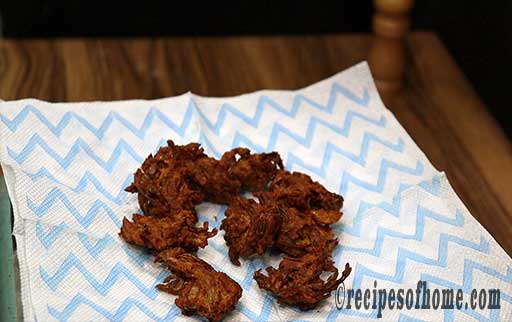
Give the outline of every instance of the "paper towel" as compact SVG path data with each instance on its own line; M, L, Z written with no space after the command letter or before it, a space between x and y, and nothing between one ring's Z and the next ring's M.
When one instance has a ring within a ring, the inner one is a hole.
M450 320L472 319L511 320L512 260L470 214L451 188L444 174L436 170L380 100L365 62L327 79L299 91L261 91L235 97L215 98L202 97L189 93L176 97L149 101L143 100L77 103L49 103L31 99L0 103L1 137L0 156L15 215L14 233L17 241L22 289L23 315L25 320L64 320L155 321L188 320L174 304L175 297L155 289L168 272L153 262L149 254L122 241L117 235L123 217L138 211L137 196L124 192L135 170L149 153L154 152L170 138L177 143L200 142L208 154L216 157L235 146L246 146L257 152L276 150L281 154L287 169L305 172L345 198L342 221L333 227L341 242L333 254L340 271L346 261L353 265L353 272L345 282L347 288L373 289L374 282L386 289L415 288L419 279L428 281L430 287L463 289L466 295L473 289L500 288L501 310L383 310L382 320ZM254 271L276 261L267 256L249 261L243 259L241 268L230 265L222 231L198 255L217 269L225 272L241 285L244 293L236 309L226 320L280 321L285 320L365 320L377 318L377 310L336 309L333 295L316 309L305 312L277 304L273 297L260 289L252 278ZM226 207L205 203L198 207L199 218L219 228Z

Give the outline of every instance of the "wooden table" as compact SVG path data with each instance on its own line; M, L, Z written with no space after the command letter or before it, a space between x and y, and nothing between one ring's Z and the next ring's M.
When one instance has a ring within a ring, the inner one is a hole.
M281 89L296 89L320 80L365 59L371 42L370 35L328 35L330 36L216 38L65 40L3 40L0 44L0 98L7 100L31 97L53 101L108 100L137 98L153 98L181 94L189 90L201 95L214 96L234 95L264 88ZM388 106L437 168L446 172L454 188L475 217L484 225L508 253L512 255L512 153L510 143L489 114L437 37L431 33L412 33L407 40L410 57L407 73L406 87L400 95L387 102Z

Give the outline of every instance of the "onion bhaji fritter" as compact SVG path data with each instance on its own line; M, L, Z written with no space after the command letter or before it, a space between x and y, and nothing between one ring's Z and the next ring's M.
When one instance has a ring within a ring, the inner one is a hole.
M285 171L277 172L270 186L270 191L275 198L280 202L288 206L300 209L320 209L337 211L339 212L343 204L343 197L335 193L329 191L319 183L314 181L307 175L302 173Z
M123 224L121 228L120 236L129 243L146 247L152 250L163 250L170 247L181 247L188 251L196 252L198 248L204 248L208 243L208 239L216 235L217 229L208 232L208 223L204 222L202 227L198 227L194 226L195 222L192 218L196 215L188 211L181 211L182 216L176 215L172 217L167 217L159 218L134 214L132 223L126 218L123 219Z
M302 310L307 310L313 308L322 300L328 297L349 274L351 269L347 263L341 277L338 280L338 271L328 253L308 253L301 257L284 257L280 263L278 269L271 267L266 268L266 275L260 270L254 273L254 277L257 282L259 287L273 293L277 297L278 303L296 306ZM324 272L330 272L330 275L325 282L319 276Z
M319 224L307 213L302 212L294 208L287 208L282 213L283 217L279 233L275 242L275 246L284 253L290 256L301 256L308 253L329 252L333 251L338 242L329 226Z
M196 183L191 179L193 174L191 170L193 164L199 160L208 158L198 143L192 143L181 146L175 144L169 140L167 147L161 147L158 151L155 156L149 155L134 175L134 182L124 190L134 193L138 193L139 204L144 214L149 216L164 217L181 210L193 210L195 206L202 202L205 197L204 193Z
M228 204L232 198L240 194L241 190L254 191L265 190L278 170L284 168L279 154L275 152L270 153L252 154L245 148L237 148L227 152L218 160L207 156L199 144L195 143L179 146L169 139L167 147L161 147L155 156L149 155L134 175L134 182L125 190L134 193L138 193L139 204L145 215L161 217L167 216L180 210L194 210L195 206L204 201L209 201L217 203Z
M239 197L234 199L225 212L225 217L220 228L225 231L225 237L226 243L229 248L229 256L233 264L240 266L239 256L246 257L256 254L263 255L267 248L273 246L277 234L280 228L282 218L280 208L267 204L261 204L251 199L247 199Z
M209 264L194 255L178 251L171 250L160 254L158 259L167 264L172 274L165 279L163 284L157 285L158 289L178 296L174 303L181 309L183 314L188 315L196 314L206 318L210 321L221 321L229 312L233 310L241 297L242 293L242 288L225 273L215 271Z
M221 227L224 231L230 259L233 264L240 265L239 258L262 254L269 248L277 249L285 255L278 268L268 267L265 274L260 270L253 275L260 288L275 294L279 303L296 306L303 310L311 309L330 294L350 274L351 268L347 263L340 279L330 254L339 243L330 227L342 217L343 196L331 192L305 174L285 171L281 158L277 152L252 154L247 148L236 148L223 154L219 160L207 156L199 144L176 145L170 140L153 155L149 155L134 175L134 181L125 191L137 193L140 207L146 216L135 214L132 221L124 218L120 236L128 242L145 247L156 252L156 261L166 263L172 274L157 286L160 290L179 296L175 302L185 315L197 314L211 321L219 321L235 308L242 294L242 288L224 273L215 271L209 264L190 253L206 246L209 239L218 233L216 229L209 231L207 221L200 227L196 226L198 219L194 207L205 201L228 205ZM240 197L241 192L252 192L257 200ZM331 273L325 282L320 276L325 273Z
M295 208L286 208L278 204L272 199L260 199L259 203L251 199L240 197L232 202L225 212L225 217L220 228L225 231L224 237L229 248L229 255L233 264L240 265L239 256L248 257L255 254L262 255L268 247L273 247L290 256L301 256L307 253L330 252L335 248L338 242L329 226L316 221L310 212L301 211Z
M243 190L255 192L265 190L267 189L270 182L275 176L279 169L284 169L284 166L278 152L251 154L250 150L246 148L236 148L223 154L220 162L226 166L228 176L240 182Z

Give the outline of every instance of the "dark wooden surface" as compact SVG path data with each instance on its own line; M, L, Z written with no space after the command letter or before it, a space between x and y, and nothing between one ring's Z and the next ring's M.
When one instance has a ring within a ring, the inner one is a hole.
M371 44L370 35L328 35L330 36L216 38L64 40L3 40L0 44L0 98L7 100L31 97L52 101L107 100L137 98L153 98L176 95L190 90L201 95L226 96L267 88L278 89L294 89L311 84L365 59ZM510 143L491 117L437 37L431 33L412 33L407 40L409 60L406 71L405 87L401 93L386 103L413 138L438 169L445 171L454 188L473 214L508 252L512 254L512 174L512 151Z

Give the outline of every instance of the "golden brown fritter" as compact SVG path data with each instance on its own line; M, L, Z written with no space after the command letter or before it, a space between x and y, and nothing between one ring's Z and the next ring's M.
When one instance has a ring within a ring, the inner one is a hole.
M254 273L254 277L260 288L264 289L274 294L278 298L278 303L296 306L302 310L307 310L315 307L319 302L328 297L349 274L351 269L347 263L341 278L338 279L338 271L328 253L308 253L301 257L284 257L280 263L278 269L271 267L266 268L266 275L260 270ZM330 272L330 275L325 282L320 277L323 272Z
M249 149L245 148L236 148L223 154L220 161L227 170L228 176L240 182L243 190L255 192L258 191L266 190L270 182L279 170L285 169L280 156L277 152L251 154Z
M239 256L248 257L255 254L262 255L268 247L273 246L276 236L279 231L282 218L279 208L271 205L258 203L251 199L247 199L239 197L232 200L232 202L225 212L225 217L220 228L225 231L224 237L229 248L229 254L231 262L239 267Z
M336 246L339 243L331 229L328 225L322 225L316 222L310 214L302 212L294 208L287 208L282 211L282 220L280 230L274 245L282 252L290 256L301 256L308 253L331 252Z
M313 308L343 281L350 272L348 263L340 280L330 255L338 242L330 227L342 217L343 197L330 191L303 173L285 171L281 158L277 152L252 154L247 148L236 148L223 154L220 160L208 157L198 143L193 143L181 146L169 141L154 156L150 155L135 173L133 183L125 190L138 194L139 205L146 216L134 215L133 222L125 218L120 234L129 243L144 246L157 252L156 260L167 263L172 274L157 288L179 296L175 301L185 315L197 314L217 322L235 308L242 292L240 286L225 274L216 271L208 264L190 253L208 244L208 239L216 234L216 228L208 232L208 223L198 228L195 206L205 201L229 205L221 226L224 231L231 261L236 265L240 265L239 258L263 254L270 246L286 255L277 269L270 267L266 269L267 275L258 270L254 276L259 286L275 294L281 303L297 306L303 310ZM247 191L253 193L259 200L245 199L239 195ZM325 272L332 273L326 282L320 277Z
M203 158L192 164L190 164L190 171L193 182L200 188L204 195L204 200L215 203L228 204L232 198L238 196L242 188L242 184L237 180L228 175L228 169L224 163L212 158Z
M240 194L242 190L255 191L266 189L271 180L279 169L283 169L283 165L279 154L275 152L269 153L251 154L249 150L244 148L239 148L226 152L220 160L208 157L198 143L192 143L182 146L176 145L169 139L167 147L161 147L155 156L149 155L140 168L135 172L134 181L125 191L138 193L138 200L141 208L145 215L161 217L171 215L175 212L182 210L194 210L195 206L204 201L209 201L217 203L228 204L232 198Z
M224 273L215 271L209 264L194 255L177 251L170 251L161 254L159 260L166 263L172 274L165 279L163 284L156 286L161 290L178 296L174 303L181 309L183 314L188 315L196 314L206 318L210 321L220 321L230 312L234 309L242 294L242 290L240 286L227 275Z
M273 196L277 201L290 207L301 209L318 209L331 210L339 212L343 204L343 197L329 191L319 183L312 180L308 175L298 172L278 171L273 179L269 189Z
M192 143L182 146L176 145L169 139L167 147L161 147L158 151L155 156L149 155L142 165L136 172L134 176L134 182L125 190L134 193L138 193L139 204L145 215L160 217L168 216L181 210L193 210L195 206L202 202L205 197L204 193L196 183L191 179L192 175L191 170L193 164L199 160L208 158L198 143Z
M217 230L208 231L208 223L204 222L202 227L195 227L193 219L195 215L188 211L183 211L173 216L160 218L134 214L132 223L126 218L123 219L123 224L121 228L120 236L129 243L147 247L148 249L160 251L172 247L181 247L188 251L196 252L198 248L204 248L208 243L208 239L214 236L217 232Z

